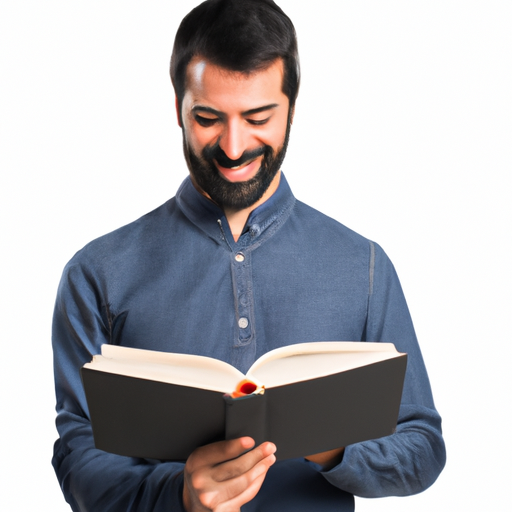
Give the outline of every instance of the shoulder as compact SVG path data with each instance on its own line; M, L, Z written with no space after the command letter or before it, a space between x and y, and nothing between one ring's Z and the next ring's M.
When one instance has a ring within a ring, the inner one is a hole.
M295 202L294 214L294 218L296 222L302 226L308 238L312 238L319 242L334 244L342 244L368 251L370 246L377 245L372 241L341 223L306 204L298 200Z
M393 264L384 250L376 241L369 239L336 220L297 199L292 216L291 228L295 235L301 235L301 243L305 247L310 247L312 251L318 255L323 251L332 253L333 257L351 264L358 262L370 269L370 273L376 270L387 273L394 272Z
M172 225L174 216L180 215L176 208L175 199L173 198L167 202L136 220L125 225L111 232L98 237L87 244L74 255L68 263L65 270L78 267L87 268L104 269L105 273L113 269L125 262L138 259L141 253L146 252L161 240L162 234Z

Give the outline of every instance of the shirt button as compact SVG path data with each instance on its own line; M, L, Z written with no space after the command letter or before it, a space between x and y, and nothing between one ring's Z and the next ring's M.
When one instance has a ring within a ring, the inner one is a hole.
M244 254L239 252L235 256L235 260L238 262L242 262L246 259L245 258Z
M259 235L261 229L259 225L255 224L253 224L250 228L250 230L249 230L252 237L255 237Z
M241 329L244 329L248 327L249 323L248 319L244 317L242 317L238 320L238 324Z

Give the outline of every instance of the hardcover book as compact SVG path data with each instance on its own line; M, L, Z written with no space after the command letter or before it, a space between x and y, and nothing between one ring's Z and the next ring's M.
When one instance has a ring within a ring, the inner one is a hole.
M269 440L277 445L276 459L302 457L392 434L396 427L408 355L397 352L392 343L348 342L311 342L281 347L265 354L254 363L246 375L224 361L202 356L159 352L103 344L101 355L97 355L81 369L96 448L116 454L163 460L184 460L198 447L212 442L244 436L253 437L257 444Z

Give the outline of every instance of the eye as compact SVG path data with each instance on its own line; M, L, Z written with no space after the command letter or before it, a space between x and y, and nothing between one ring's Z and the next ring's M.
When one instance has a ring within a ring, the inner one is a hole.
M218 118L209 118L201 116L196 114L195 119L198 124L203 127L210 127L214 125L218 120Z
M247 121L249 124L257 126L266 124L269 121L270 117L271 116L267 117L267 118L259 120L251 119L247 119Z

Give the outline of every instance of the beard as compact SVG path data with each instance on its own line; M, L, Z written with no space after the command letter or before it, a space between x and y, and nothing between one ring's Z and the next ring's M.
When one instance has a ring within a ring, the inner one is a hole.
M196 185L204 192L219 206L224 209L242 210L251 206L260 200L269 187L277 173L280 169L285 156L289 138L290 128L289 121L282 146L275 151L271 146L265 145L253 150L245 151L239 159L231 160L220 147L218 140L214 145L205 147L201 153L201 158L196 155L187 143L185 132L183 130L183 144L185 157L192 178ZM244 182L230 182L223 177L215 165L215 161L221 166L229 168L241 165L263 155L261 165L255 176Z

